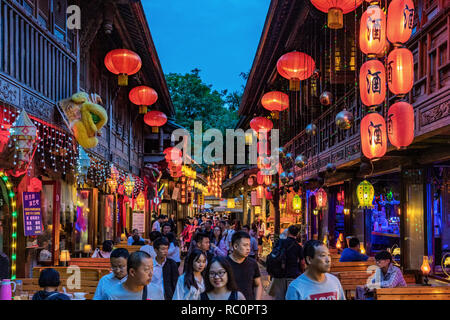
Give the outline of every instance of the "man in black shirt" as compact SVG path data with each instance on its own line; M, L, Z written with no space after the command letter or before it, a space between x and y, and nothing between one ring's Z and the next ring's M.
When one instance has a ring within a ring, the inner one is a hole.
M239 290L245 296L246 300L261 300L263 290L260 271L257 262L253 259L248 257L250 250L250 235L243 231L235 231L231 239L231 244L233 248L233 251L227 258L232 267L234 276Z
M275 298L275 300L285 300L286 291L290 283L296 278L304 272L304 259L302 246L297 242L296 238L299 232L299 228L293 225L288 228L287 239L280 239L276 245L286 249L286 265L284 274L271 275L272 277L272 281L269 294Z

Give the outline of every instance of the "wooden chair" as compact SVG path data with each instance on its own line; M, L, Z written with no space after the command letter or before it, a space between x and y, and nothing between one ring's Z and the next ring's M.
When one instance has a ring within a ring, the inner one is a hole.
M378 300L450 300L450 286L409 286L411 287L389 288L385 288L375 289L375 299Z
M80 267L97 268L102 269L107 269L109 270L111 268L110 263L110 259L106 258L72 258L69 263L70 266L75 265L79 266Z

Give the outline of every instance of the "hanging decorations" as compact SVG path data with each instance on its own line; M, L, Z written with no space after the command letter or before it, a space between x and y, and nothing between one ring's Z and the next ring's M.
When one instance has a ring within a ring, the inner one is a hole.
M108 116L105 109L101 106L102 100L100 96L96 94L88 94L84 92L79 92L66 99L58 102L58 106L67 125L72 131L78 143L85 149L93 148L98 145L98 140L96 136L107 122L108 120Z
M270 111L275 111L279 112L284 110L288 108L289 106L289 96L286 94L282 92L278 91L270 91L263 95L262 100L261 98L261 103L264 108Z
M10 205L11 213L11 240L10 245L11 245L10 249L11 255L11 280L16 280L17 245L17 237L18 233L17 224L17 219L18 215L17 208L16 195L13 189L13 185L10 181L9 178L4 171L0 171L0 177L3 181L3 182L6 187Z
M128 76L137 73L141 69L142 63L141 59L138 54L130 50L124 49L116 49L109 52L106 56L104 62L107 69L112 73L118 75L118 86L128 86Z
M328 13L328 19L327 26L331 29L339 29L343 28L343 15L352 11L359 7L364 0L311 0L311 3L319 10L323 12Z
M312 57L305 53L296 51L294 51L285 54L278 59L277 64L277 70L280 75L285 78L289 80L289 91L300 91L300 81L307 79L312 75L315 69L315 63Z
M319 98L321 105L326 106L328 106L332 104L332 101L333 97L332 93L328 91L323 91Z
M353 125L354 121L354 118L353 113L350 112L344 109L336 115L335 122L337 127L338 127L341 129L346 130L350 129Z
M319 188L315 193L316 203L316 208L321 209L326 207L327 205L327 194L323 188Z
M378 54L382 53L385 49L386 37L386 16L382 9L377 5L370 5L361 17L359 39L360 49L362 52L370 57L374 57Z
M11 127L10 132L10 137L13 142L15 147L14 162L15 167L19 169L26 169L28 165L31 161L32 156L32 152L36 138L37 134L37 128L29 118L25 110L22 110L20 114L15 121Z
M167 116L162 112L153 110L145 114L144 118L144 122L148 125L152 127L152 131L153 133L157 133L159 131L159 127L163 126L167 121Z
M388 9L387 24L387 39L395 45L406 43L409 39L412 33L415 9L414 6L414 2L411 0L393 0L389 5Z
M286 172L282 172L279 176L282 183L285 184L289 182L289 178Z
M384 117L377 113L373 112L368 114L362 119L360 124L361 146L363 154L369 159L375 159L383 157L387 150L387 146L386 125Z
M145 197L143 192L140 192L136 199L136 203L137 207L138 210L143 211L145 208Z
M358 185L357 190L357 197L359 202L359 206L357 207L364 209L369 209L373 208L372 201L373 203L374 193L375 195L374 189L371 183L366 180L364 180Z
M157 101L158 97L157 93L154 89L147 86L139 86L132 89L129 94L129 98L132 103L139 106L139 114L146 114L147 112L147 107L153 104Z
M370 60L366 62L361 66L360 73L359 81L360 85L360 96L363 104L371 108L372 108L384 102L386 94L386 89L385 85L386 81L385 68L383 64L379 61L375 59L376 60Z
M260 199L264 198L265 192L265 188L261 185L259 185L256 189L257 193L255 194L257 194L257 198Z
M89 156L81 146L78 147L78 151L79 157L78 155L77 172L77 180L79 185L84 185L86 182L87 175L91 164L91 159Z
M308 124L305 129L306 134L310 136L315 136L317 131L317 126L315 124L311 123L312 124Z
M408 93L412 89L414 78L414 67L413 56L410 50L406 48L396 48L390 52L388 56L387 69L387 78L389 89L392 93L401 97Z
M293 198L292 206L296 213L299 213L301 211L302 205L302 200L300 196L296 194Z
M401 101L395 103L390 107L388 111L387 122L387 133L390 143L399 149L404 149L411 144L414 139L414 111L412 105L406 102Z
M128 174L128 175L124 183L125 191L126 195L130 196L131 197L133 193L135 185L135 180L132 174Z
M328 163L326 167L326 171L330 174L334 174L336 171L336 165L332 163Z
M295 166L299 168L302 168L306 166L307 162L306 158L302 155L298 155L295 159Z
M250 122L250 127L257 133L266 133L272 129L273 128L273 124L272 121L264 117L254 117Z

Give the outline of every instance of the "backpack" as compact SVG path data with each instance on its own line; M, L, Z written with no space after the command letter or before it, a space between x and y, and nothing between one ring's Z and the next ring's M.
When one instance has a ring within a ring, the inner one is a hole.
M266 268L268 273L273 277L277 278L281 278L285 277L286 269L287 251L295 245L294 241L287 249L282 238L277 244L272 251L266 258Z

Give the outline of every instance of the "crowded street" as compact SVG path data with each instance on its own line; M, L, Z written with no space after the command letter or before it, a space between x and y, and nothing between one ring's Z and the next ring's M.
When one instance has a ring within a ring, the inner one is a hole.
M445 0L95 0L0 0L0 301L32 300L71 301L151 300L155 309L165 312L164 317L208 315L263 316L277 318L276 301L298 301L279 305L284 313L301 300L351 300L354 305L362 301L405 300L450 300L450 2ZM106 309L140 314L136 309L108 304ZM154 301L162 301L174 307L161 306Z

